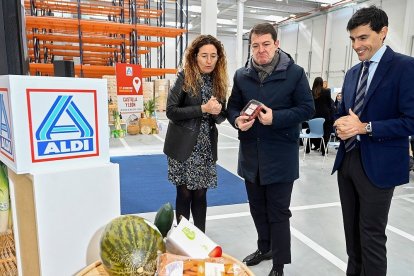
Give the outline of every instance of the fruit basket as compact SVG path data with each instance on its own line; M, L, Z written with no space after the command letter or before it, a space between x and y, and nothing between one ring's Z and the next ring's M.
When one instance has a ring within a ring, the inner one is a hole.
M107 276L109 275L105 270L101 262L102 261L97 261L83 269L77 274L74 276ZM246 276L254 276L253 272L246 266L241 262L233 257L227 254L223 253L222 257L234 263L236 263L242 268L245 273Z
M8 230L5 232L0 234L0 275L5 276L13 276L18 275L17 270L16 258L15 253L15 245L14 238L12 230Z

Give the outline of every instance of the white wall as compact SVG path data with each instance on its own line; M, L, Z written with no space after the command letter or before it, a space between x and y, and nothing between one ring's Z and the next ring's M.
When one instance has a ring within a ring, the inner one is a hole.
M279 26L279 37L281 41L282 49L290 53L293 57L297 56L296 62L305 69L311 85L314 78L320 75L324 80L328 80L330 87L341 87L345 73L348 69L359 62L357 57L352 49L349 34L346 30L346 26L349 19L356 10L362 7L373 5L381 7L387 14L389 18L389 32L384 44L390 46L395 51L409 55L414 55L414 53L411 53L414 33L414 20L412 19L414 12L414 1L410 0L371 0L363 3L325 12L319 15L299 21ZM297 40L293 39L297 36Z
M358 8L374 5L381 7L387 14L389 18L389 31L385 43L398 52L414 56L414 21L413 17L414 11L414 0L371 0L359 4L328 11L304 20L283 25L278 27L278 37L281 49L287 52L294 58L296 63L304 68L311 85L315 77L319 76L328 81L331 88L341 88L346 70L360 62L352 49L349 34L346 30L347 21ZM236 35L232 36L217 36L223 44L227 55L229 79L232 85L233 76L236 69ZM175 68L175 39L166 38L166 68ZM244 40L243 55L243 65L247 59L248 47L248 42ZM189 44L197 34L189 33ZM156 60L154 53L151 59ZM173 75L165 76L171 79Z

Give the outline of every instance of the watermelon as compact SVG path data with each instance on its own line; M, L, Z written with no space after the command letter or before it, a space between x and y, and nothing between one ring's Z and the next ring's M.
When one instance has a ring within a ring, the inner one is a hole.
M161 234L155 225L141 217L134 215L124 215L114 219L107 224L102 234L100 242L100 256L104 267L108 274L112 276L125 275L154 275L157 267L157 257L159 253L165 253L165 245Z
M156 216L155 217L154 223L157 227L161 233L164 238L167 234L169 230L170 230L173 223L174 217L174 213L172 205L168 202L162 206L161 207L157 212Z

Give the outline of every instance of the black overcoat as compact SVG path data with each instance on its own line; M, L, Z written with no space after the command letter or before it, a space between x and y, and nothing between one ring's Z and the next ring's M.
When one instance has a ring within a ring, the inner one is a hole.
M299 134L302 122L312 118L314 111L314 103L309 84L303 68L295 64L289 54L279 50L280 59L272 74L261 82L256 71L249 62L245 67L236 70L234 77L234 82L231 95L228 101L227 109L229 122L234 126L235 119L239 116L240 112L250 99L256 99L273 110L273 120L272 125L262 125L258 119L248 131L239 131L238 136L240 141L238 165L238 174L249 182L256 182L256 176L260 175L260 184L265 185L275 183L281 183L292 182L299 177Z

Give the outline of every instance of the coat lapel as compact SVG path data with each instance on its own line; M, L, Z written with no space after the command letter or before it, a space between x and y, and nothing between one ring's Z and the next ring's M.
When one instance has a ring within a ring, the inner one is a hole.
M392 59L394 55L394 51L388 47L381 59L376 70L365 97L364 100L364 105L363 109L365 109L365 107L369 100L372 96L376 90L376 89L380 83L386 76L387 72L390 68Z
M354 67L353 71L350 72L350 76L349 87L350 93L344 94L342 95L346 98L344 98L345 109L347 113L349 109L349 108L353 109L358 81L362 66L362 62L359 66Z

